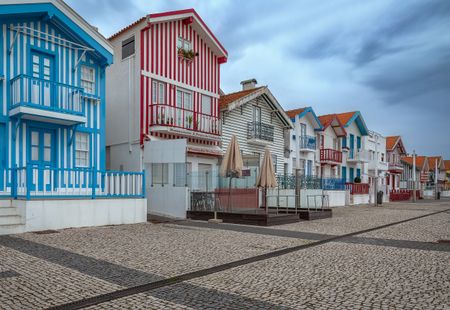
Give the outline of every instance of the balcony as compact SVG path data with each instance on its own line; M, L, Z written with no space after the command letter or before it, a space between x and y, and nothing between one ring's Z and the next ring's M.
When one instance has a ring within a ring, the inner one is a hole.
M316 138L312 136L308 136L306 135L304 136L300 136L299 143L299 147L301 152L311 152L315 151L316 147Z
M390 162L392 161L388 162L388 168L389 172L394 173L401 174L403 171L403 165L399 162Z
M247 134L248 142L261 145L265 145L269 143L274 141L274 126L262 123L256 122L249 122L247 125Z
M323 164L329 164L334 165L342 163L342 152L337 150L326 148L321 148L320 151L320 162Z
M362 150L358 150L350 149L348 153L348 155L347 162L352 163L360 163L369 162L370 158L368 151Z
M218 117L214 117L210 115L200 113L190 110L163 104L155 104L150 106L150 130L154 132L161 132L174 133L188 137L194 137L217 141L220 139L220 122Z
M74 86L24 75L19 75L11 80L11 104L9 114L11 116L19 116L23 119L26 119L65 125L71 125L85 123L86 119L83 107L83 89L79 87Z
M345 184L346 190L349 190L351 195L360 195L369 194L369 184L365 183L347 183Z

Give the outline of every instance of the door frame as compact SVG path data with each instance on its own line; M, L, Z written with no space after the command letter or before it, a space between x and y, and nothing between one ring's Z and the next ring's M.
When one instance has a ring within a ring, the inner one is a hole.
M7 168L7 147L8 143L1 143L0 146L0 191L3 191L6 187L8 183L8 175L6 172L6 177L4 180L3 175L4 175ZM6 135L6 124L0 122L0 140L3 141L8 141Z

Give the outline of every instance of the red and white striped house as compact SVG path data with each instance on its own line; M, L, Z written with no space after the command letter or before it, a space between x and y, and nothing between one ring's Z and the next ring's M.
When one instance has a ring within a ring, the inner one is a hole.
M115 50L114 64L110 67L107 78L108 98L107 158L109 167L116 169L147 170L157 164L149 158L147 150L152 147L152 141L176 140L186 139L185 155L186 172L194 174L198 171L212 171L217 165L222 152L220 147L221 133L219 114L220 66L227 61L227 52L212 32L194 9L181 10L147 15L113 35L109 39ZM170 178L176 173L179 177L180 172L164 171L167 166L157 166L150 176L149 184L175 184ZM169 160L171 153L170 144L158 144L158 148L167 145L167 156L163 156L164 160Z

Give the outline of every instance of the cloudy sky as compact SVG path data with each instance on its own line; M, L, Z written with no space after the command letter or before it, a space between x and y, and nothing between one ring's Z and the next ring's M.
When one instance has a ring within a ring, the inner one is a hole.
M260 0L175 1L163 0L67 0L70 5L106 36L110 35L146 14L188 8L195 8L229 52L228 62L222 66L222 89L226 92L239 90L241 79L256 78L259 84L268 85L285 109L307 106L312 106L318 115L356 110L361 111L369 128L385 135L402 135L408 151L415 149L418 153L426 155L442 155L450 159L450 0L418 0L399 1L393 0L362 1L356 0L332 0L327 1L303 0L264 1Z

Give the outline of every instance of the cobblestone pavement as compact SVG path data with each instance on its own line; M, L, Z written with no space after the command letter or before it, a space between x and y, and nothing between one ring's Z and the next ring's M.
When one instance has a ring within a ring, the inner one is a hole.
M334 209L334 218L268 228L231 230L166 224L146 224L63 230L54 234L26 234L0 237L0 309L39 309L173 276L285 248L304 244L332 236L386 224L450 208L448 200L439 203L391 204L383 208L355 207ZM450 239L450 211L308 248L175 284L93 306L91 309L363 309L450 309L450 245L435 243L439 239Z

